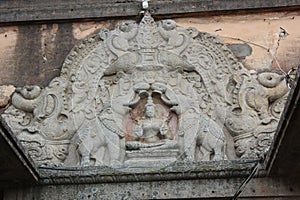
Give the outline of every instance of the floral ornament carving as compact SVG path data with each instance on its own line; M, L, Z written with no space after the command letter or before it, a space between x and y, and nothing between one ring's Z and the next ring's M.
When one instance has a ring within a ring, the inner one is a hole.
M2 116L32 158L40 165L91 166L109 166L113 167L134 166L160 166L179 160L190 162L260 157L267 151L273 138L285 100L288 91L281 74L271 71L251 73L238 61L224 43L214 36L194 29L180 27L172 20L163 20L156 23L147 11L139 24L133 21L122 22L117 29L110 31L103 29L96 35L89 37L73 48L64 62L60 77L55 78L45 89L35 86L27 86L17 89L12 98L12 104ZM234 155L229 155L229 148L233 148ZM232 140L234 144L228 145Z

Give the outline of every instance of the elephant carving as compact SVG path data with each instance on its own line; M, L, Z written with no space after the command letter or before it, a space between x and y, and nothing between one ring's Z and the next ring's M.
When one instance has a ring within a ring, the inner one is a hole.
M80 165L83 166L90 166L91 161L93 161L95 166L96 165L104 165L103 162L104 155L105 151L104 135L102 134L98 134L86 127L79 130L78 129L76 144L78 145L77 149L79 154L81 158L80 161Z
M207 116L199 112L195 109L191 108L180 115L179 120L179 136L183 137L184 148L183 151L184 155L184 159L188 161L197 161L222 160L226 159L225 150L226 144L225 137L223 131L219 125Z
M98 118L93 119L85 123L77 132L77 136L76 140L77 144L77 150L81 158L80 163L81 166L94 166L105 165L113 167L121 167L125 154L125 134L119 129L117 127L116 123L113 118L111 108L106 108Z

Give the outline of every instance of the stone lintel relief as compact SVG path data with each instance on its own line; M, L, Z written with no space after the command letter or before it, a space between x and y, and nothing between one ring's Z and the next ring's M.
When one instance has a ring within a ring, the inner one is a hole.
M151 167L164 166L176 161L189 162L232 160L241 159L255 159L263 156L270 147L288 93L283 74L268 70L253 72L248 71L235 57L223 42L214 36L194 29L180 27L172 20L155 21L147 12L141 22L127 21L120 24L118 28L111 31L102 29L99 33L86 39L74 47L64 62L60 77L54 78L48 87L42 89L38 86L28 86L17 88L12 98L12 104L2 116L28 153L38 165L63 166L110 166L115 168L124 167Z

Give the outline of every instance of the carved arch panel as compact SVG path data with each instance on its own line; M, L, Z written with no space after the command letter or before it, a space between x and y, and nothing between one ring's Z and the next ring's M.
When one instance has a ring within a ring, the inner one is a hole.
M180 27L172 20L155 21L147 12L139 24L133 21L124 22L112 31L101 29L99 33L84 40L73 48L64 62L60 77L55 78L44 90L35 85L18 88L12 99L12 104L2 116L31 157L40 165L90 166L135 167L167 165L178 160L187 162L250 158L262 157L270 147L286 97L287 89L282 74L270 71L251 73L239 62L225 44L216 37L192 28Z

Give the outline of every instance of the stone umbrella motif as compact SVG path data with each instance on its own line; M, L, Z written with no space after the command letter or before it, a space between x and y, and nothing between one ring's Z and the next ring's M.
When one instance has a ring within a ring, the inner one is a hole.
M47 88L42 89L38 86L28 86L17 88L12 98L12 104L2 116L5 121L27 152L38 165L63 166L105 166L118 167L131 166L136 167L165 165L178 160L192 162L233 159L259 158L265 154L270 146L282 111L286 100L287 89L283 75L273 71L264 71L251 73L239 62L225 44L214 36L194 29L180 27L172 20L155 21L147 11L139 24L134 21L123 22L114 30L110 31L102 29L99 33L84 40L73 48L65 60L59 77L53 79Z

